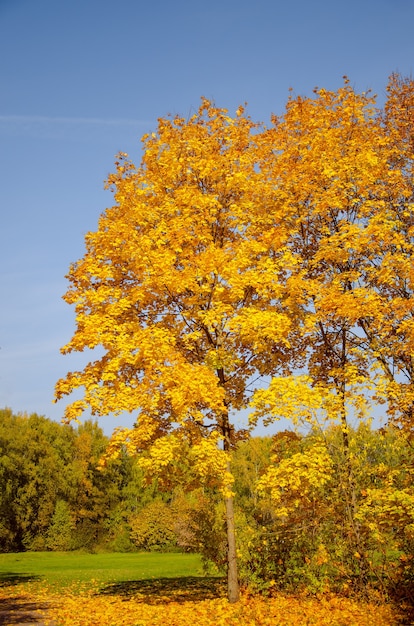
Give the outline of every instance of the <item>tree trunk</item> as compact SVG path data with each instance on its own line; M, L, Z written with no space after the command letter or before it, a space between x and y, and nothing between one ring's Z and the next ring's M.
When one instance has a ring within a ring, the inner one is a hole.
M236 546L236 539L234 513L234 496L225 496L226 518L227 546L227 572L228 594L228 599L230 603L234 603L238 601L240 597L238 574ZM232 447L232 441L234 437L234 429L230 423L228 407L225 401L223 411L218 422L223 438L223 446L224 450L227 454L227 470L231 473L230 462L230 455ZM224 371L221 367L217 372L220 385L225 389L225 380Z
M234 603L238 601L240 596L239 588L236 547L235 533L234 510L234 501L233 496L225 498L226 512L227 542L227 572L228 594L228 598L229 602Z

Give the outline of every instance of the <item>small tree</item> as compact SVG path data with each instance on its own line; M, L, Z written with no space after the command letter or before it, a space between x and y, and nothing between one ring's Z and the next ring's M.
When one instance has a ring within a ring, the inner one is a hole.
M239 594L229 452L241 436L231 418L232 412L246 407L257 378L284 366L291 346L291 320L283 308L284 295L277 278L288 268L289 256L283 245L288 233L286 220L273 209L271 220L267 217L270 204L274 203L273 184L263 178L259 166L261 155L255 137L256 126L239 107L234 119L204 99L198 112L188 120L179 117L159 120L158 133L145 136L143 162L137 169L122 153L115 173L107 180L115 195L116 205L101 215L98 230L86 236L86 256L71 266L68 278L71 285L64 299L76 307L76 331L63 353L103 347L103 356L56 383L57 400L83 386L84 396L67 407L66 419L76 419L87 408L96 416L125 411L138 412L135 429L116 435L114 443L125 440L134 451L148 451L141 461L153 472L162 473L177 457L182 449L189 450L189 462L201 482L220 488L226 502L228 583L229 601L237 601Z
M52 518L51 523L47 531L46 538L46 546L49 550L60 551L64 551L71 550L73 546L73 532L75 528L75 524L68 504L62 500L58 500L56 504L55 511Z
M172 548L177 546L177 537L174 528L174 514L170 507L160 499L156 499L139 511L135 516L131 517L129 521L131 528L131 538L133 542L139 549L150 550L154 551Z

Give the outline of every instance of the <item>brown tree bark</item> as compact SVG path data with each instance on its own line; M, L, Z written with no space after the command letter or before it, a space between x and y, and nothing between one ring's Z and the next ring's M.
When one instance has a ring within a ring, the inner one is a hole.
M225 498L226 516L227 548L227 575L228 597L229 602L234 603L238 601L240 597L236 545L236 537L234 513L234 497L231 495ZM232 439L234 439L234 430L231 425L229 419L229 414L227 409L222 413L220 423L221 430L224 438L223 445L224 449L229 455L232 445ZM219 377L221 381L223 378L223 371L219 370ZM230 473L230 459L228 456L228 464L227 468Z
M238 601L240 597L236 548L236 539L234 515L234 499L232 496L225 499L226 511L227 543L227 574L228 596L229 602L233 603Z

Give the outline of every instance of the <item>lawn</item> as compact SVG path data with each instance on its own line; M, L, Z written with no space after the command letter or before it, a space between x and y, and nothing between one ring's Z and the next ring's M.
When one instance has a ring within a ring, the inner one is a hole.
M107 553L93 554L78 552L29 552L25 553L0 554L0 583L3 587L6 581L39 583L44 584L59 591L78 582L85 590L89 587L95 589L109 584L140 580L169 579L185 577L197 577L204 576L200 557L195 554L168 553L164 554L154 553Z
M0 555L0 624L42 623L57 626L169 626L305 626L395 626L403 623L401 613L390 605L335 597L295 597L276 594L272 597L252 596L245 591L239 603L231 605L226 601L225 582L222 578L203 575L200 558L191 554L148 554L25 553Z

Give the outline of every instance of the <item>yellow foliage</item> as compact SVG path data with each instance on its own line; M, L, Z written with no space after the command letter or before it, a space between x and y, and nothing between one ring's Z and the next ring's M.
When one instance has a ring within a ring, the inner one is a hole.
M332 459L323 443L316 443L310 447L287 458L281 460L276 457L271 458L272 463L257 482L258 493L269 493L274 511L276 517L285 517L291 507L295 508L316 500L322 496L324 487L332 479L334 465Z
M283 116L274 117L268 130L252 122L241 105L233 117L203 97L198 111L187 120L181 117L159 119L157 132L143 136L144 156L138 168L122 152L107 183L117 202L100 217L98 230L87 234L85 257L71 266L66 301L76 307L76 332L62 352L103 347L104 356L60 380L56 387L57 400L80 388L85 394L66 408L66 420L75 419L88 408L96 415L138 410L144 415L170 416L173 423L199 422L207 415L215 420L226 408L245 409L253 376L289 375L296 366L306 366L314 391L306 391L313 420L317 394L322 394L322 411L344 415L344 404L352 405L362 417L366 411L361 398L381 370L389 383L381 388L392 414L408 421L414 395L409 362L414 347L412 241L412 202L414 80L391 76L387 102L381 115L375 108L375 98L354 92L347 80L336 92L318 88L312 98L290 97ZM306 417L291 401L276 410L289 412L300 421Z
M241 408L246 405L247 383L253 373L274 367L268 356L269 343L288 347L293 320L283 312L274 308L273 301L285 297L278 275L287 267L287 249L282 247L288 235L285 224L276 225L273 218L272 240L278 239L280 253L269 258L267 242L261 227L266 193L271 193L271 186L263 180L258 163L264 150L258 141L258 126L249 119L242 106L234 119L203 98L199 111L187 121L180 117L159 119L158 132L143 137L144 154L141 166L135 167L124 153L120 154L115 173L109 176L108 185L114 193L116 204L100 217L98 231L86 234L86 255L71 267L68 276L70 286L64 299L76 308L76 329L73 337L63 349L64 353L102 347L105 354L79 371L70 373L56 384L56 398L60 399L78 388L83 390L83 400L71 403L66 410L66 420L75 419L89 407L94 415L138 411L137 422L150 418L170 420L171 429L177 424L202 424L204 419L214 420L224 436L222 417L229 407ZM286 355L280 351L277 362L285 361Z

